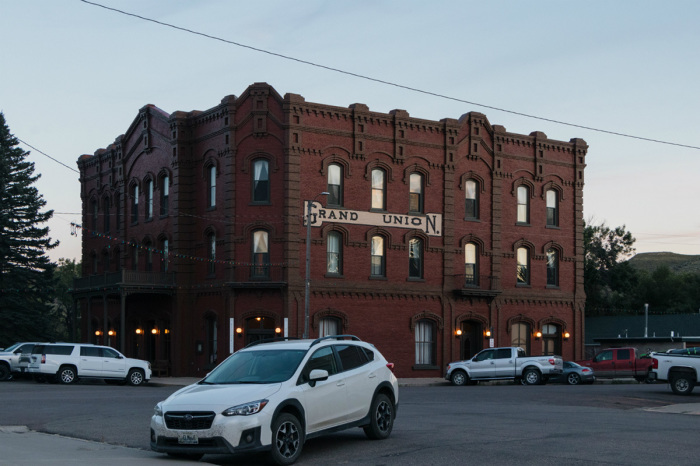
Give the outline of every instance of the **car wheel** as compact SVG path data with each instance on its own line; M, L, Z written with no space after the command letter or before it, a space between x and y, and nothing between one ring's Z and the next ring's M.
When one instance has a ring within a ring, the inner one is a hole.
M541 384L542 378L540 372L535 369L527 369L523 375L523 379L527 385L537 385Z
M130 385L135 386L140 385L144 383L145 377L143 371L139 369L131 369L127 376L127 381Z
M375 440L380 440L388 438L392 430L395 416L395 412L393 404L388 396L384 394L378 394L373 400L370 411L370 424L364 427L364 431L368 438Z
M65 384L71 384L77 381L77 374L75 368L71 366L64 366L59 369L57 374L57 378L60 383Z
M672 375L670 382L671 388L674 393L678 395L688 395L692 392L695 382L691 375L682 372Z
M570 385L576 385L581 383L581 379L579 375L573 372L567 375L567 383Z
M10 380L11 376L11 372L9 367L8 366L4 364L0 364L0 381L5 381Z
M457 386L461 386L466 385L468 381L468 377L466 373L464 371L460 370L455 370L451 375L450 380L453 385Z
M279 465L288 465L292 464L297 460L301 453L304 441L304 435L300 421L294 415L287 413L283 413L274 422L272 428L272 445L271 456L274 462Z

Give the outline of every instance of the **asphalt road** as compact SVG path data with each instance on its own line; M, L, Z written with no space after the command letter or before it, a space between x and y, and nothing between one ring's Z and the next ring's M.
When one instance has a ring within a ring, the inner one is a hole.
M698 464L697 442L700 418L692 415L660 413L646 410L677 403L698 403L700 413L700 387L690 398L673 395L666 384L598 384L590 386L547 385L543 386L500 385L413 387L401 387L400 406L392 436L387 441L369 441L359 428L308 441L298 465L352 464L377 465L434 465L474 463L506 465L539 464L591 465L596 464L637 465ZM86 383L68 386L33 383L29 381L0 382L0 395L4 401L0 413L0 425L23 425L35 430L148 450L149 421L154 404L174 391L177 387L136 387ZM204 456L204 462L218 464L268 464L266 457Z

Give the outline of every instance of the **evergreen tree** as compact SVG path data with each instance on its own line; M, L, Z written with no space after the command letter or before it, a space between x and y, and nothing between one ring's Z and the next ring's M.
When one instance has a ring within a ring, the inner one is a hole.
M26 160L29 153L18 147L19 141L11 134L3 113L0 113L0 347L7 346L16 341L40 341L53 339L54 326L51 317L51 305L54 295L55 281L53 275L55 267L45 253L59 244L48 237L49 227L40 227L53 216L53 211L40 212L46 203L33 185L41 175L34 175L34 164Z

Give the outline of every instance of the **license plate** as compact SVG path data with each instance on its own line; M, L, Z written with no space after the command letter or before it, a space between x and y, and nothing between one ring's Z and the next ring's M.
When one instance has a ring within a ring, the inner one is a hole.
M190 445L194 444L198 444L198 438L196 434L191 434L187 433L189 434L180 434L178 439L178 443L181 444L186 444Z

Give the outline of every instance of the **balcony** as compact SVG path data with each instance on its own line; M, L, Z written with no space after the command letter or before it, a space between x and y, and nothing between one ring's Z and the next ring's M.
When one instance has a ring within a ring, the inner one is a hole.
M285 274L286 267L282 266L265 265L261 266L247 265L233 267L230 274L230 279L227 285L232 288L281 288L286 287Z
M452 275L453 281L453 288L457 295L467 297L485 297L492 298L497 296L502 292L498 288L499 282L497 277L484 275L462 274Z
M125 288L129 288L133 290L150 290L154 291L165 290L171 290L175 288L175 275L171 272L167 273L161 272L146 272L123 270L118 272L89 276L75 279L73 284L74 292L106 291L107 290L116 291Z

